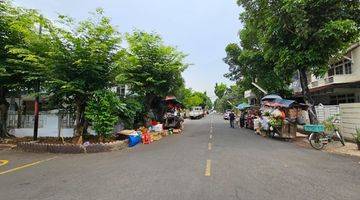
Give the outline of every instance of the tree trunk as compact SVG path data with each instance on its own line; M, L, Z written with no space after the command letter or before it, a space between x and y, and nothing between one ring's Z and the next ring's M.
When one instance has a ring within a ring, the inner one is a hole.
M6 100L6 95L7 91L5 88L1 87L0 88L0 138L3 138L10 137L7 130L7 120L8 114L9 104Z
M74 142L78 144L81 144L82 142L82 138L84 130L85 124L85 101L81 100L78 100L76 103L76 124L75 129Z
M314 103L313 99L312 99L309 91L308 84L307 72L306 68L302 68L299 70L300 74L300 82L302 90L302 93L304 97L306 104L310 105L309 111L309 115L310 123L312 124L317 123L316 111L315 110Z

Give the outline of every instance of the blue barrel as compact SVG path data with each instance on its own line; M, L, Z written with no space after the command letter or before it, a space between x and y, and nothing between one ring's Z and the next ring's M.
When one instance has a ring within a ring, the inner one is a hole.
M141 137L137 135L138 136L132 135L130 135L129 138L129 145L127 146L132 147L134 146L140 142L141 142Z

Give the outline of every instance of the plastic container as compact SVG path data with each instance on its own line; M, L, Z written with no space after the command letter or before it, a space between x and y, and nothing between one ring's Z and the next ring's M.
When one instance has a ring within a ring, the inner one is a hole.
M309 125L304 125L304 131L308 132L312 132L319 133L324 132L325 128L324 129L324 125L320 124L312 125L313 124Z
M141 142L141 137L137 135L129 135L129 142L128 146L131 147L135 146L136 145Z
M158 124L154 126L153 127L153 131L158 132L162 132L163 130L163 125L162 124Z

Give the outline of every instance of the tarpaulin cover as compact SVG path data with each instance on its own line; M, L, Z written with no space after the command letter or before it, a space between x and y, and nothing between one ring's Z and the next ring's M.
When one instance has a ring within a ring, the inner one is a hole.
M287 108L291 107L297 103L293 100L283 99L275 99L272 101L268 101L264 102L264 106L265 105L272 107L282 107Z

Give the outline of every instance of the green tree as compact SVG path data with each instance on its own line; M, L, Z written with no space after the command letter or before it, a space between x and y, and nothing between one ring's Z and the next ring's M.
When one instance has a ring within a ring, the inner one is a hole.
M194 96L194 94L192 95L186 99L185 98L185 102L184 102L187 106L189 108L196 106L200 106L203 102L203 98L202 100L201 96L195 94Z
M217 83L216 82L214 91L215 95L219 98L222 98L224 95L227 89L227 88L226 84L222 83L219 84Z
M119 121L119 114L126 115L127 111L126 104L121 102L114 92L107 91L102 91L96 91L92 97L88 102L85 112L86 119L88 119L92 123L92 127L100 138L100 141L102 137L108 138L114 132L114 128L115 124Z
M11 91L13 95L21 90L33 91L37 89L40 82L46 80L48 69L46 62L46 54L51 44L49 34L40 34L39 28L41 28L48 31L52 24L46 19L40 16L40 14L35 11L12 6L8 1L0 3L0 73L0 137L8 136L6 128L6 123L9 104L5 98Z
M121 40L118 32L110 23L110 19L104 16L102 9L97 9L96 13L93 13L92 18L82 21L77 24L72 20L64 16L60 16L60 20L64 29L57 28L52 34L53 40L53 47L51 53L51 70L52 78L49 84L48 91L52 98L56 100L60 104L71 103L75 109L76 115L76 129L75 136L79 136L80 140L84 130L86 105L89 99L93 95L95 91L106 89L110 86L114 79L114 71L115 67L114 60L119 56L118 52Z
M304 96L311 104L312 102L309 93L307 78L307 72L311 72L317 76L322 76L327 71L330 59L341 54L353 42L359 39L359 30L360 18L358 14L360 11L360 5L358 1L328 0L305 0L301 1L293 0L268 1L262 0L255 0L251 1L239 0L238 4L242 6L245 11L242 15L242 21L255 27L260 46L263 50L263 56L266 61L274 64L274 71L289 79L299 70L302 91Z
M204 108L212 108L212 102L210 98L208 97L206 92L200 92L194 91L190 88L188 88L182 87L177 94L177 98L183 103L185 107L189 109L195 106L200 106Z
M181 74L188 66L184 61L185 55L174 47L165 45L159 35L152 33L148 33L140 31L134 31L133 33L125 35L128 44L128 48L122 51L124 57L121 57L118 61L119 70L118 72L117 81L120 83L129 85L132 91L144 98L144 102L146 113L151 109L156 111L158 116L161 116L161 109L159 109L159 103L165 96L175 94L185 84Z

